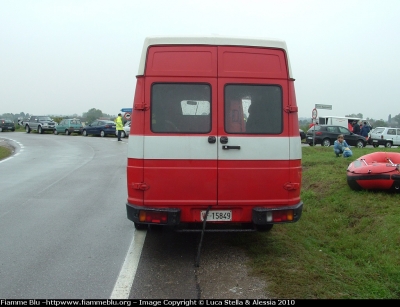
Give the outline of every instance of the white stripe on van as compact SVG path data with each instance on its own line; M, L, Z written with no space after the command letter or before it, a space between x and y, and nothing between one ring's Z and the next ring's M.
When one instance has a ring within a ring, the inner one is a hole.
M217 142L213 144L208 143L208 136L140 136L130 135L128 142L128 158L144 159L182 159L213 160L217 159L224 160L297 160L302 158L301 142L299 137L236 137L228 136L229 142L225 145L234 146L240 146L240 149L235 149L223 150L218 137Z

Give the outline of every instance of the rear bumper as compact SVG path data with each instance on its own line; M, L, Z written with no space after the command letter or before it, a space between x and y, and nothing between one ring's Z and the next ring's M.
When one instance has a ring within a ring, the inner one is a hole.
M276 224L285 223L291 223L296 222L300 219L302 212L303 206L303 202L299 202L299 203L292 206L288 206L272 208L255 207L251 209L252 217L252 222L256 225ZM156 223L159 224L173 226L179 225L181 222L181 209L175 208L153 208L138 206L132 204L126 203L127 217L128 219L135 223L142 224L153 224L146 222L140 221L139 216L141 210L146 211L159 212L166 213L168 217L166 222L162 223ZM283 217L280 219L274 218L274 220L271 220L271 216L279 213L280 212L287 212L291 211L293 215L293 220L288 220ZM235 223L247 223L251 221L242 221L235 221ZM200 221L193 221L193 223L197 223ZM229 221L224 223L230 223Z
M382 139L370 138L371 145L375 144L376 146L376 144L379 145L383 145L383 146L388 142L393 142L393 140Z

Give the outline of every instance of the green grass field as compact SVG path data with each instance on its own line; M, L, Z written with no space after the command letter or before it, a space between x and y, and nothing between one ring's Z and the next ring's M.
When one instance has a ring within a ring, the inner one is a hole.
M346 170L350 162L365 154L376 151L389 151L400 152L399 148L387 149L382 147L374 148L353 149L353 158L336 158L331 147L314 146L316 147L303 147L303 172L301 197L304 204L302 217L297 223L277 225L268 233L240 234L234 243L245 249L251 258L251 265L254 274L266 279L268 286L267 290L273 298L324 299L400 299L400 193L362 191L357 192L350 189L346 180Z

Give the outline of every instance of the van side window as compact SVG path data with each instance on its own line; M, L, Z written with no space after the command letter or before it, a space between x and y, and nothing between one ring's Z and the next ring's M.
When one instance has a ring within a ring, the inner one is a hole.
M390 135L395 135L396 134L396 130L394 129L388 129L387 134Z
M152 117L151 129L153 132L164 133L201 133L203 134L211 132L211 86L207 84L177 83L158 83L152 85L151 94L151 119Z
M224 103L225 115L225 131L228 133L235 133L274 134L280 134L282 131L283 114L282 91L281 86L271 85L243 85L231 84L225 86L225 99Z

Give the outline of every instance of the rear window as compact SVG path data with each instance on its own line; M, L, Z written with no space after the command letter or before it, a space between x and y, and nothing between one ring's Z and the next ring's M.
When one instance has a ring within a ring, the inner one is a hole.
M153 84L151 92L151 119L152 117L151 129L153 132L166 133L207 133L211 131L211 86L208 84L184 83L175 83L165 84L160 83Z
M224 125L226 133L240 133L263 134L280 134L283 129L283 109L282 90L280 86L274 85L246 85L230 84L225 86L225 98L224 105L225 117Z
M318 125L314 125L314 126L310 128L307 132L308 133L313 133L314 129L316 130L314 131L318 131L322 128Z

